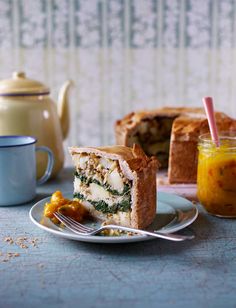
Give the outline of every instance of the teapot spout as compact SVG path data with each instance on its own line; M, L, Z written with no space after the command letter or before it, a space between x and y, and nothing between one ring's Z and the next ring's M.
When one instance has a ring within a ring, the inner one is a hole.
M58 113L61 125L62 132L63 138L64 140L67 136L69 131L70 121L69 111L68 100L68 91L71 85L72 85L72 81L68 80L62 86L59 93L57 109L58 109Z

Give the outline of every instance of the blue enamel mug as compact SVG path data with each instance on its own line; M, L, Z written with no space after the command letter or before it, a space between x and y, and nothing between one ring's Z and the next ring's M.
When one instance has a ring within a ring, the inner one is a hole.
M21 204L28 202L34 199L36 195L36 187L38 184L42 184L48 180L52 172L54 161L53 153L48 147L42 146L36 147L35 145L37 141L36 138L29 136L0 136L0 206L5 206ZM47 167L43 176L38 180L36 180L36 151L42 151L47 153L48 159Z

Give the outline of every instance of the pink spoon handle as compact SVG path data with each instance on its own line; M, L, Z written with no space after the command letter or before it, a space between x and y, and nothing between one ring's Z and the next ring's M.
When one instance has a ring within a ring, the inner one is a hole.
M205 97L202 99L207 117L209 126L212 139L218 148L220 146L218 132L215 119L214 110L213 101L211 97Z

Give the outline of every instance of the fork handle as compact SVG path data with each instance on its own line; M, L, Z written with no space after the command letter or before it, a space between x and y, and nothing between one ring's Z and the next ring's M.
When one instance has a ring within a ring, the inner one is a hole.
M189 240L194 238L194 235L189 236L167 233L153 232L127 227L120 226L114 225L105 225L100 228L100 231L110 229L114 229L131 232L140 234L147 235L155 237L173 241L180 241Z

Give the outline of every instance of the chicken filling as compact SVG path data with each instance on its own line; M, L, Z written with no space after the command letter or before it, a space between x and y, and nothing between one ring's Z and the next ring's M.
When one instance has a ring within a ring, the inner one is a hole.
M172 125L175 117L156 117L152 119L146 119L142 120L137 130L130 140L129 146L131 146L135 143L139 144L143 149L148 156L152 156L153 155L157 156L162 168L168 168L169 151L170 145L170 140Z
M109 213L114 214L118 212L131 212L131 181L126 178L120 168L118 160L112 160L97 156L94 154L90 154L80 153L76 164L76 168L74 184L74 198L89 202L94 208L96 210L105 214Z

